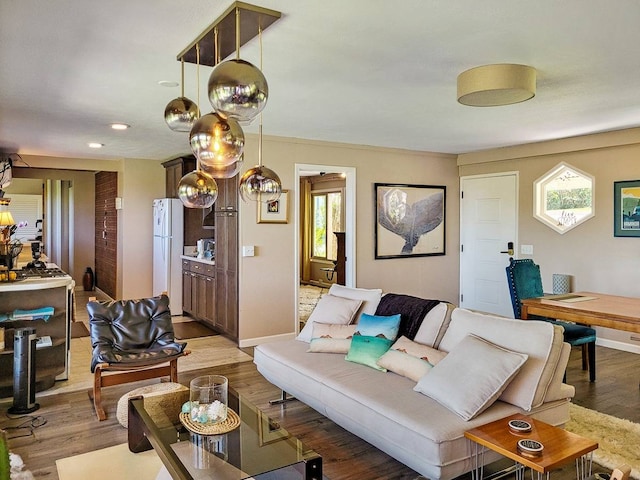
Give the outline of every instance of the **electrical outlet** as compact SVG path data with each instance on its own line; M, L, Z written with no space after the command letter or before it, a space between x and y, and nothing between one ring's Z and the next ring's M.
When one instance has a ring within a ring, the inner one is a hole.
M521 254L529 255L533 255L533 245L523 245L525 244L521 245Z

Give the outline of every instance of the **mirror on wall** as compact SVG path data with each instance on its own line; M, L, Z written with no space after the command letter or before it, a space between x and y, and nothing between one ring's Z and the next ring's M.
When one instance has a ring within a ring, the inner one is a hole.
M557 232L562 234L578 226L594 216L595 212L594 197L595 177L565 163L561 163L534 182L534 217Z

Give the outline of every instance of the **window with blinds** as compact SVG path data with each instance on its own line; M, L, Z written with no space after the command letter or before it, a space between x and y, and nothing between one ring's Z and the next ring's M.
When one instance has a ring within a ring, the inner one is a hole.
M42 220L43 202L42 195L26 194L12 194L7 196L11 199L9 209L16 224L27 222L26 226L18 228L13 238L25 242L34 240L40 233L37 231L42 228L42 224L36 225L37 220Z

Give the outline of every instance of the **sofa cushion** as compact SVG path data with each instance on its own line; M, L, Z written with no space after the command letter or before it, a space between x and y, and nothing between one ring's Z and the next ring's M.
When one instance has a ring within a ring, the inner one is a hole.
M362 288L348 287L338 284L333 284L329 290L329 294L336 296L363 301L362 305L357 314L355 320L356 324L359 320L361 313L374 314L382 296L382 289L366 289Z
M413 340L419 343L435 348L437 348L442 339L451 319L451 314L455 306L447 302L441 302L433 308L427 313L418 330Z
M347 356L344 358L348 361L368 366L372 368L386 372L385 368L378 365L377 361L391 346L393 341L382 337L355 335L353 336Z
M412 341L402 335L381 358L378 359L377 364L387 370L403 376L417 382L433 368L440 360L446 356L446 353Z
M356 328L356 324L346 325L326 324L314 323L313 328L313 333L308 352L316 353L339 353L344 354L348 353L351 343L351 339Z
M496 400L528 358L526 354L515 352L505 349L474 335L468 335L435 367L419 381L413 389L428 396L468 421L473 418L490 406Z
M387 316L371 315L364 313L361 316L356 328L355 335L382 337L393 342L398 335L401 318L400 314Z
M483 314L459 308L452 312L451 322L438 348L449 352L469 334L474 334L504 348L520 352L528 355L528 360L502 394L499 399L529 411L543 403L561 354L563 341L562 329L548 322L528 320L519 320Z
M296 339L310 343L313 332L313 325L315 322L329 324L339 324L346 325L352 322L362 303L362 300L358 300L335 296L330 294L322 296Z

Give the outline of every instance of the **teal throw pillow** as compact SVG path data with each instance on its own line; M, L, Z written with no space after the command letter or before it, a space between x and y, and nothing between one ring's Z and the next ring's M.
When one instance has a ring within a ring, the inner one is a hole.
M365 365L378 370L386 372L387 369L378 365L377 362L380 357L386 353L393 344L393 340L389 340L381 337L370 336L354 335L351 341L351 345L345 359L348 361Z
M393 342L396 338L398 334L401 319L401 315L399 314L388 316L376 316L363 313L360 318L356 326L356 330L354 335L377 337L386 339Z

